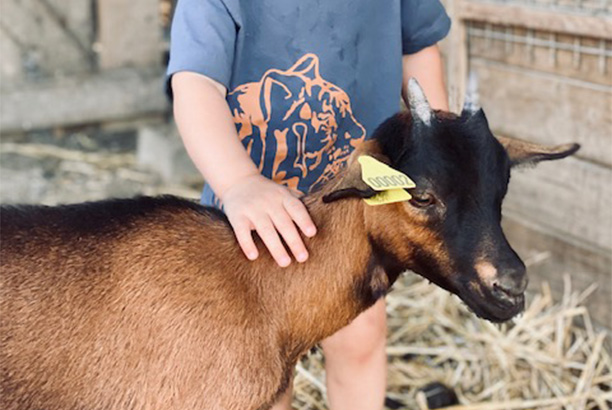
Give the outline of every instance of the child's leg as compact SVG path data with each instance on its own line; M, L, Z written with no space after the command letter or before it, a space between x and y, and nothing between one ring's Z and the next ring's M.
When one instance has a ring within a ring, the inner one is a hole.
M382 410L384 406L384 401L386 389L387 363L386 354L386 317L385 302L382 298L371 308L363 313L350 324L322 342L325 355L325 362L329 404L331 410Z
M364 312L349 325L323 341L322 345L325 353L327 388L328 386L328 398L331 410L381 410L383 407L386 389L386 373L387 369L386 348L386 313L384 300L380 300L371 308ZM290 387L270 410L291 410L292 390Z

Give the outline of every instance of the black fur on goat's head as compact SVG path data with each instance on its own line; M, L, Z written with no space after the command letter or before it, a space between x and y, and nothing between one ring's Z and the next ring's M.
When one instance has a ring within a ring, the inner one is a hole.
M509 244L501 228L502 202L507 192L511 169L516 166L563 158L576 152L580 148L577 144L549 147L496 137L492 134L483 110L469 100L460 115L432 110L416 80L409 81L409 110L391 117L376 130L371 141L365 143L355 152L355 157L365 154L374 156L407 175L416 183L416 187L407 191L413 196L409 201L365 208L366 222L374 251L378 253L388 275L394 278L403 270L408 268L460 297L476 314L486 319L498 322L510 319L524 308L524 293L527 283L525 265ZM370 197L376 193L361 181L359 165L353 158L346 176L338 188L323 199L327 202L349 197Z

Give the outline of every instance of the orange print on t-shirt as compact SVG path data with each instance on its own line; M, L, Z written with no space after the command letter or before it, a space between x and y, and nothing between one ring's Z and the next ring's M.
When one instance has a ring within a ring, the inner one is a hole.
M264 175L295 190L306 192L331 178L346 162L351 151L366 138L366 130L353 116L348 94L337 86L323 79L319 71L319 58L313 54L305 54L288 70L271 69L265 72L260 81L240 85L227 95L241 140Z

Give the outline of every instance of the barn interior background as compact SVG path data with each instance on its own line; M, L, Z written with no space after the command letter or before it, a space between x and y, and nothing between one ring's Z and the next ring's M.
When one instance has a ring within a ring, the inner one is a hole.
M171 119L171 111L163 92L163 70L167 58L169 29L174 0L2 0L0 12L0 201L4 203L26 202L51 204L139 194L171 193L196 198L202 181L185 154ZM612 0L445 0L446 7L454 22L450 36L442 43L452 106L457 110L461 103L468 71L478 73L480 97L494 131L500 135L551 144L575 141L583 145L577 156L563 161L540 164L539 168L515 173L504 208L505 227L511 243L529 264L532 292L538 292L543 281L550 283L552 295L560 300L564 293L563 274L570 274L573 288L583 290L595 283L598 287L585 302L596 326L612 329L612 126ZM302 367L303 383L318 386L312 375ZM302 398L301 408L318 408L316 401ZM406 355L415 352L399 349Z

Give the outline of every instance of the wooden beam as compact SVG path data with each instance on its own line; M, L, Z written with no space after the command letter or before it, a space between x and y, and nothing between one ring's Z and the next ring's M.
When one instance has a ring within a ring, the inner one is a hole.
M167 113L168 105L163 92L163 74L158 70L121 69L100 74L51 80L44 82L14 84L10 89L3 89L0 97L2 101L2 110L0 110L0 129L3 134L28 130L75 125L108 121L122 121L152 115L161 115Z
M461 1L459 5L458 15L461 20L470 20L509 26L517 26L559 33L589 37L608 39L612 39L612 18L603 16L597 16L579 15L527 7L523 5L492 4L483 2Z

